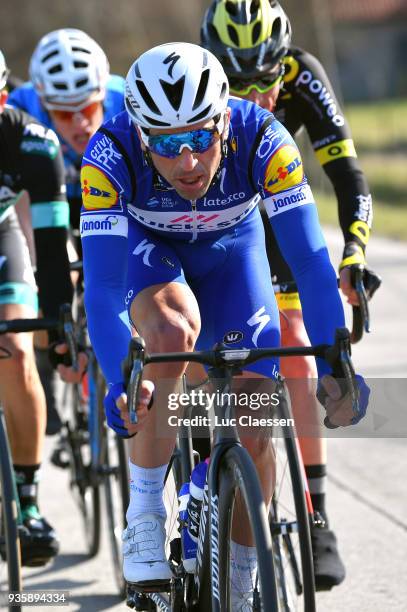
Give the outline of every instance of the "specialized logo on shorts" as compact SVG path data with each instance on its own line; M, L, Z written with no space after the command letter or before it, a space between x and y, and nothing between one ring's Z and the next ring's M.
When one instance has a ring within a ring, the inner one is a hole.
M118 202L118 194L111 182L103 172L93 166L85 165L81 171L81 180L82 196L84 207L88 210L100 209L113 207Z
M80 227L80 233L82 238L89 236L100 235L118 235L127 237L128 222L126 217L117 215L95 214L85 214L81 216Z
M304 177L302 162L297 148L291 145L283 145L276 151L268 163L265 178L265 190L271 193L277 193L281 191L300 184Z
M264 200L264 203L268 216L271 217L305 204L313 204L314 200L310 186L306 183L298 187L290 189Z
M239 331L235 330L237 331L231 331L226 333L223 338L223 342L226 344L231 344L236 343L242 340L244 336L243 332Z

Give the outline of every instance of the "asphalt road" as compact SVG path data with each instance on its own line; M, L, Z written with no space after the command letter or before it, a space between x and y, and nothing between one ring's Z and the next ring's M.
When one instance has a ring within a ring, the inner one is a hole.
M318 611L323 612L401 612L407 609L407 488L405 484L407 469L407 444L404 438L344 439L329 439L329 473L328 512L338 537L340 549L347 568L347 580L328 594L318 594ZM79 516L67 486L67 474L45 462L40 499L47 516L55 526L61 539L61 553L52 566L41 569L24 571L25 587L32 589L61 589L70 591L70 608L55 608L73 611L114 611L127 609L116 595L104 524L102 550L94 560L87 560ZM354 351L354 362L361 373L370 378L407 378L407 287L406 283L407 257L407 245L374 237L369 248L369 263L383 277L384 285L371 304L373 331ZM342 242L338 232L327 229L326 234L335 265L339 260ZM47 439L47 454L52 447L53 439Z

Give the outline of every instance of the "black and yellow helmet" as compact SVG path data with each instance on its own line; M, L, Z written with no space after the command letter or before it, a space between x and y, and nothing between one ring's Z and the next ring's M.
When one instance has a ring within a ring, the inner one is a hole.
M227 76L250 78L260 76L273 70L286 53L291 41L291 28L289 20L279 3L275 0L214 0L205 14L201 29L201 44L218 57L222 64Z

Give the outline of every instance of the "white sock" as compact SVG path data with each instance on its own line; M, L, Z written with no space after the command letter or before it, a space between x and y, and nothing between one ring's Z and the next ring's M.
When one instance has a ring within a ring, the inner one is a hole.
M256 585L257 567L257 555L255 547L241 545L235 542L231 541L231 566L230 568L232 589L241 594L253 591Z
M164 480L167 468L167 464L154 468L146 468L140 467L134 464L129 459L130 493L130 501L126 516L128 524L138 515L142 513L153 513L166 517L166 511L163 499Z

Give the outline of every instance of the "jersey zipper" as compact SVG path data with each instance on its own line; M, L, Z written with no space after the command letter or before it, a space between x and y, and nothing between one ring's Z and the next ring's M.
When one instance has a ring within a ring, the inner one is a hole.
M196 200L191 200L192 214L193 225L192 236L191 240L189 242L191 243L195 241L196 241L198 235L197 220L197 215Z

